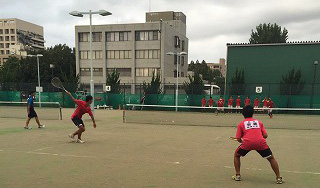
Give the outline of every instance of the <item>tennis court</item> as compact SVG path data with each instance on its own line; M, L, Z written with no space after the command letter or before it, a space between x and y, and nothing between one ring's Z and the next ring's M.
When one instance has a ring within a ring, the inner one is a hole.
M67 135L76 129L69 118L72 113L73 109L62 109L64 120L41 120L47 127L41 130L37 129L34 120L30 121L33 130L23 130L25 120L20 118L0 118L0 188L15 187L46 187L109 188L210 188L214 187L225 188L254 188L258 187L267 188L274 186L285 187L299 187L318 188L320 176L319 147L320 128L309 130L273 128L268 129L268 123L277 122L282 125L289 124L296 126L302 124L303 129L309 125L313 127L319 126L320 116L288 115L277 115L272 119L268 119L266 115L256 116L264 122L269 134L268 143L280 165L280 169L285 181L282 185L275 185L275 177L267 161L263 159L256 153L252 152L242 159L242 182L236 182L230 178L234 174L233 163L233 153L239 144L227 138L235 135L236 127L225 127L225 125L238 122L242 120L241 114L220 114L216 116L209 113L184 113L166 112L168 117L172 114L187 122L199 119L199 123L207 118L213 126L181 126L178 119L169 125L157 124L157 113L150 114L141 112L135 112L131 114L141 120L150 118L154 123L133 123L122 123L123 112L118 110L96 110L97 129L92 129L92 124L89 120L85 121L87 129L83 136L84 144L71 143Z

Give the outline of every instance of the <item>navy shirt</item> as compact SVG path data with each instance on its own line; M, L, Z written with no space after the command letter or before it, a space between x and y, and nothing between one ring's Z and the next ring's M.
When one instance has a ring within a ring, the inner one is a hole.
M34 104L33 100L34 100L32 95L31 94L27 100L27 104L30 105L30 108L34 108Z

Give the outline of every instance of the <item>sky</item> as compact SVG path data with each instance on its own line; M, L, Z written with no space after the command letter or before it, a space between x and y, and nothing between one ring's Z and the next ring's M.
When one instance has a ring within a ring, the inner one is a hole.
M68 13L74 10L81 11L97 10L104 9L112 13L112 15L104 17L97 15L93 15L93 24L139 23L145 22L145 13L149 11L170 11L183 12L187 17L187 36L189 39L189 61L194 60L210 62L218 62L220 58L226 58L227 50L226 43L246 43L249 41L251 30L261 23L276 23L288 30L289 41L316 41L320 39L320 0L255 0L53 0L0 0L1 7L0 18L17 18L43 26L46 40L45 46L48 47L58 44L66 44L71 47L75 47L74 34L74 25L89 25L89 20L88 16L81 18L70 16Z

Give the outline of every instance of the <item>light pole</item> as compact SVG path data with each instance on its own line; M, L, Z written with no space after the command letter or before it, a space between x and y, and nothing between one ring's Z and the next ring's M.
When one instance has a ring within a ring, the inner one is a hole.
M176 111L178 111L178 92L179 76L179 67L178 65L180 61L180 56L188 55L187 54L187 52L169 52L167 53L166 54L166 55L170 55L172 56L176 55L177 57L177 61L176 76L176 97L175 101L176 105Z
M312 87L311 101L310 108L314 107L313 106L313 104L314 90L316 78L316 68L319 63L319 61L315 60L313 64L314 64L314 75Z
M38 88L39 96L39 107L41 107L41 91L40 87L41 89L40 81L40 77L39 62L39 57L43 57L43 55L41 54L38 54L34 55L26 55L29 57L37 57L37 62L38 76L38 86L39 90Z
M113 14L105 10L94 11L90 10L88 11L90 12L85 12L73 11L69 13L70 15L78 17L83 17L84 14L88 14L89 16L90 22L90 26L89 28L90 32L89 36L90 40L89 39L90 45L90 62L91 66L90 71L91 76L90 83L90 91L91 95L93 98L94 99L94 88L93 71L93 64L92 47L92 15L94 14L98 14L102 16L106 16L111 15ZM93 101L91 105L91 109L94 110L94 100Z
M55 65L53 64L51 64L49 65L52 73L52 79L53 77L53 70L55 67Z

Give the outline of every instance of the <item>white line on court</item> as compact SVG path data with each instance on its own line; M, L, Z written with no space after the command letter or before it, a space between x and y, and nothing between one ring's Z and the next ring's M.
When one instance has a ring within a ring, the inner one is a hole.
M42 148L34 150L35 151L40 151L46 149L53 148L51 147L46 147Z
M10 150L6 150L8 152L15 152L28 154L43 155L55 156L68 157L83 158L97 158L93 156L85 156L77 155L61 154L49 153L43 152L27 151L22 151ZM1 152L5 152L5 150L1 150L0 150Z
M312 172L306 171L308 172L295 171L281 170L281 172L293 173L300 174L309 174L316 175L320 175L320 172ZM265 171L264 169L256 168L244 168L248 170L261 171ZM226 168L233 169L234 167L227 166L223 166Z

